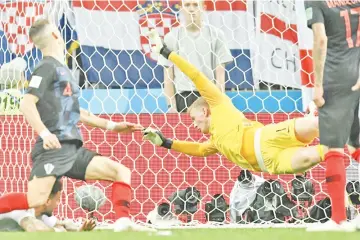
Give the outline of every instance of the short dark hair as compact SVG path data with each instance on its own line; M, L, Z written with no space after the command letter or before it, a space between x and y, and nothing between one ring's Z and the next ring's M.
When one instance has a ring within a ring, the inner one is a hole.
M61 192L63 187L61 179L57 179L54 184L50 194L50 198L54 197L58 192Z
M47 19L39 19L35 21L30 28L29 33L29 38L33 41L35 45L39 45L38 44L36 40L37 36L46 28L46 26L50 24L49 20Z

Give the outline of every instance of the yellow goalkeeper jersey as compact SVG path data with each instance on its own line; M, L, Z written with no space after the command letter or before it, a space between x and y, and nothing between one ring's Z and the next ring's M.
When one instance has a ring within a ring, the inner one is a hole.
M191 64L177 54L172 52L168 58L193 81L197 89L201 95L209 104L211 113L210 134L210 141L203 143L191 143L183 141L174 141L172 149L180 151L191 155L200 156L206 156L218 152L222 153L228 159L240 167L260 171L255 155L254 146L254 140L255 130L264 126L261 123L247 119L232 103L230 98L221 92L214 83L207 79L205 75L198 70Z

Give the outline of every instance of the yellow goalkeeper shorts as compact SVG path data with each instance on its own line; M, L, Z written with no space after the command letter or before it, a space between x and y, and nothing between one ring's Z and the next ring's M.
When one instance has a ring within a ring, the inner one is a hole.
M295 119L279 122L281 123L267 125L262 128L258 129L255 135L255 152L258 162L259 166L263 172L267 172L271 174L289 174L294 173L291 164L291 160L296 153L300 148L304 147L310 143L304 143L300 141L296 138L295 131Z

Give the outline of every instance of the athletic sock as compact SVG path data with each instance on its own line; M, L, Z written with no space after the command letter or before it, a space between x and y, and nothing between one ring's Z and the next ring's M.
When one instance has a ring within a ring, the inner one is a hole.
M29 209L29 207L27 199L27 194L25 193L8 193L10 194L6 194L0 197L0 214L6 213L15 210L25 210Z
M326 178L327 190L331 200L332 212L332 220L339 224L342 221L346 220L345 199L345 193L346 175L344 162L345 154L335 151L330 151L325 155L326 167Z
M356 149L354 153L351 154L351 157L356 161L360 163L360 148Z
M130 207L131 193L131 189L130 185L123 182L114 182L112 186L112 202L115 213L117 219L130 216Z

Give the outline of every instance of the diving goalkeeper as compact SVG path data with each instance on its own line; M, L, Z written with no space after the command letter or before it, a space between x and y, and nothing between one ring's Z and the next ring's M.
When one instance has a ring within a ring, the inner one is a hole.
M242 112L235 108L230 99L224 94L202 73L191 64L178 55L167 48L162 42L157 32L153 29L149 35L150 40L155 46L151 50L160 54L172 62L185 74L192 80L202 97L192 104L188 110L195 127L204 134L210 134L210 140L202 143L174 140L166 138L157 130L150 128L144 130L144 139L150 141L154 144L179 152L194 156L208 156L219 152L240 167L258 172L267 172L271 174L288 174L305 172L322 161L327 150L325 146L319 145L306 147L318 134L318 117L299 118L265 126L259 122L247 119Z

